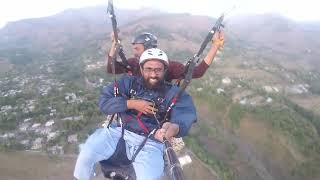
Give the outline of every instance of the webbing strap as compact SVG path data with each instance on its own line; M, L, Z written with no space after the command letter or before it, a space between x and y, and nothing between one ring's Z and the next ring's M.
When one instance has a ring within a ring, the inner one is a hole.
M120 95L119 91L118 82L117 84L116 80L115 78L113 90L114 90L114 97L116 97Z
M168 116L170 113L173 107L176 103L177 101L177 97L174 97L171 102L171 103L168 108L164 117L164 118L160 123L162 124L167 120ZM160 124L159 125L160 127Z
M139 146L137 150L134 153L130 161L131 161L131 163L133 162L138 154L142 149L146 143L148 138L152 135L154 134L157 129L153 129L149 134L149 132L140 119L138 119L139 126L144 129L144 128L148 131L148 135L147 135ZM123 139L124 135L125 125L123 125L121 131L121 135L120 139ZM124 120L124 124L128 122L127 121L131 119L132 118L128 118ZM138 115L140 114L140 116L141 116L140 112Z
M140 118L142 114L142 112L139 112L137 116L136 117L139 125L143 130L147 135L149 132L149 131Z
M142 149L146 143L148 138L156 132L157 128L153 129L148 135L148 136L145 137L143 141L133 155L131 161L132 163L134 161L137 155Z
M116 114L115 113L113 114L112 115L107 125L107 128L109 128L114 118L114 117Z

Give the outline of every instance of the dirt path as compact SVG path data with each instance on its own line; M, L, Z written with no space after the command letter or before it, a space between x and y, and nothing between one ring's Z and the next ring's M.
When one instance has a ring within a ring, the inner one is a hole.
M76 159L76 155L65 155L61 157L50 157L44 153L36 152L17 151L13 152L0 152L0 179L3 180L69 180L73 180L73 171ZM183 168L187 180L204 179L217 180L212 174L212 170L204 165L201 161L191 154L193 162L187 165ZM105 180L100 170L99 166L97 166L96 175L92 180Z
M49 180L68 179L72 179L72 174L74 166L75 161L75 157L70 156L62 157L50 157L42 153L36 152L0 152L0 179L13 180Z

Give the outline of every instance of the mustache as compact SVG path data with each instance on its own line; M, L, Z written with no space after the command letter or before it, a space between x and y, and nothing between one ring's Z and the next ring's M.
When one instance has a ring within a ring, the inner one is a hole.
M158 80L159 82L160 78L158 77L154 77L150 78L147 78L147 80L154 79Z

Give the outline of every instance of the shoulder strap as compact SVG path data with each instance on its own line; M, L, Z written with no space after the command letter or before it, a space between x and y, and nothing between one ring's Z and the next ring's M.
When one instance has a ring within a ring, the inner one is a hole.
M131 98L135 99L137 94L137 90L138 84L137 86L138 82L137 84L137 79L135 78L134 77L131 83L131 87L129 93L130 98Z

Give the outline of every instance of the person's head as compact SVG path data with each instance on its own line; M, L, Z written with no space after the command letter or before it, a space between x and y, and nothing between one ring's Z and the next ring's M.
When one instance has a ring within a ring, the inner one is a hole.
M166 53L159 49L155 48L150 48L152 49L148 49L142 53L142 54L139 61L141 74L147 86L147 87L152 89L158 87L163 81L164 83L164 77L166 73L168 66L169 62Z
M135 37L132 41L133 48L133 52L134 56L139 58L144 51L151 48L156 48L157 46L157 37L154 35L150 33L143 33Z

